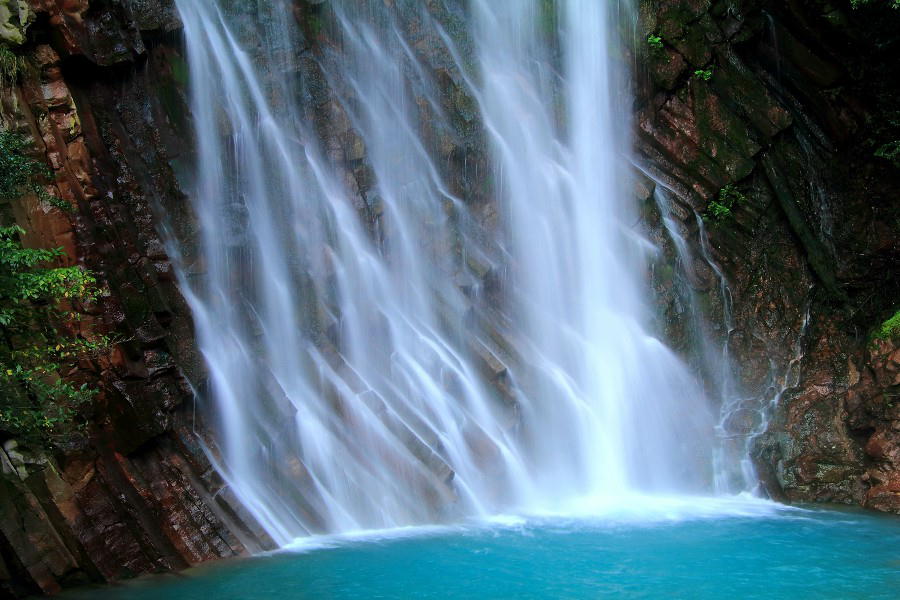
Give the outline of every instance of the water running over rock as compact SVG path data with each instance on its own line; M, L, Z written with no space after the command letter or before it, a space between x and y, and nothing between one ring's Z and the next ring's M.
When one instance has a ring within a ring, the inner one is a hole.
M632 13L627 2L561 1L444 3L348 1L328 3L328 41L309 52L286 0L254 8L223 0L179 0L190 64L198 163L192 198L199 228L196 246L182 248L181 284L194 312L199 344L208 367L210 410L215 422L219 466L240 500L280 545L300 536L436 522L472 515L555 509L584 496L608 500L637 493L701 492L711 489L713 420L699 384L653 331L645 275L650 246L641 235L632 196L623 175L629 149L624 44L617 33ZM466 128L486 139L493 157L474 178L484 182L489 203L449 179L444 146ZM462 119L446 109L448 88L472 105Z

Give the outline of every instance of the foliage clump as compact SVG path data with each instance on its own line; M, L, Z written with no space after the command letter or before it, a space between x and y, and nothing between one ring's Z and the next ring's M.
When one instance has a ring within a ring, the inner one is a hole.
M713 71L710 69L699 69L694 71L694 76L699 79L705 81L709 81L713 75Z
M874 152L874 156L878 158L882 158L890 161L900 169L900 140L896 140L882 145Z
M704 219L716 223L720 223L733 217L733 207L746 201L746 197L732 184L728 184L721 189L716 198L710 201L704 214Z
M873 334L873 339L887 340L899 334L900 334L900 309L894 315L882 323L878 329Z
M58 437L68 435L78 428L76 421L79 409L91 400L95 392L86 385L78 386L62 379L58 374L63 369L73 367L79 360L94 356L105 350L109 342L104 336L91 340L68 333L60 324L77 322L80 316L71 309L71 303L93 301L97 295L97 281L91 273L77 266L61 267L46 266L64 256L62 249L31 249L22 247L19 238L25 231L15 225L0 228L0 356L0 429L5 434L51 442Z
M894 9L900 10L900 0L851 0L851 6L854 10L859 8L863 6L875 4L883 4L889 6Z
M76 266L54 266L65 255L62 249L34 249L22 247L21 237L25 232L20 226L0 226L0 437L12 436L44 443L53 443L66 438L80 428L78 414L97 392L86 385L75 385L59 375L73 369L80 360L98 355L108 347L110 341L104 336L93 336L89 339L66 330L65 324L77 323L81 318L72 305L96 300L98 292L96 279L92 273ZM11 201L39 188L37 179L48 177L47 167L26 154L27 142L20 136L7 132L0 132L0 199Z
M0 87L11 87L17 82L22 71L25 65L24 58L16 54L5 46L0 46Z
M13 201L29 192L34 193L39 199L69 213L73 210L69 204L49 193L41 183L51 179L52 173L46 164L34 158L28 154L29 142L24 136L8 131L0 131L0 200Z
M650 33L647 38L647 43L653 53L658 54L664 50L664 46L662 38L660 36Z

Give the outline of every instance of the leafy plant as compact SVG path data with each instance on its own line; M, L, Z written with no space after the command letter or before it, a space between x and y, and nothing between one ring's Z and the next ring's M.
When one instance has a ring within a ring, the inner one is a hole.
M704 81L709 81L713 75L713 71L710 69L698 69L693 72L695 77Z
M76 385L59 375L73 369L80 360L96 356L106 351L110 342L105 336L90 335L91 340L67 330L65 324L76 323L81 317L72 307L74 303L94 301L98 293L96 279L93 274L77 266L53 266L65 255L62 249L34 249L22 247L21 236L26 232L17 225L0 227L0 434L53 443L79 429L78 414L97 392L86 385ZM49 178L49 169L42 163L27 154L28 144L22 136L5 131L0 133L0 199L11 201L30 191L43 190L37 180Z
M714 221L719 222L732 216L732 212L730 207L721 203L716 200L712 200L707 207L707 215Z
M32 192L40 199L65 212L70 212L74 209L66 202L49 193L40 182L50 180L53 175L46 164L34 158L28 154L29 142L24 136L10 131L0 131L0 199L10 201L17 199L27 192Z
M96 279L91 273L77 266L51 267L45 265L65 255L61 249L30 249L22 247L19 237L25 232L18 226L0 227L0 395L0 432L50 442L77 429L76 417L80 408L97 393L86 385L79 386L64 380L58 374L62 369L74 367L79 360L99 355L109 347L109 339L102 335L91 340L68 333L60 324L79 320L79 315L70 308L72 302L85 302L95 300L97 294Z
M746 197L732 184L728 184L721 189L716 198L710 201L703 216L705 220L720 223L732 217L734 207L746 201Z
M896 335L900 334L900 309L894 315L882 323L880 327L873 333L873 339L887 340Z
M874 153L874 157L882 158L890 161L900 169L900 140L896 140L880 146Z
M663 39L659 36L654 34L650 34L647 38L647 43L651 50L655 54L660 54L664 49Z
M24 68L24 58L16 54L6 46L0 46L0 84L4 87L8 87L14 85L18 80L20 74Z

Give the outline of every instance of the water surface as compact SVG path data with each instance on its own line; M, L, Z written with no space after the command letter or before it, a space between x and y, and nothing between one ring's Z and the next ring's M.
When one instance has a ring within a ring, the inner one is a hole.
M865 513L816 509L787 509L755 501L733 503L661 501L649 511L643 506L605 512L603 517L568 518L559 516L501 517L491 521L447 527L413 528L311 539L296 543L294 549L266 556L218 563L174 576L147 578L117 588L95 589L65 596L70 599L127 600L203 600L420 598L900 598L900 518Z

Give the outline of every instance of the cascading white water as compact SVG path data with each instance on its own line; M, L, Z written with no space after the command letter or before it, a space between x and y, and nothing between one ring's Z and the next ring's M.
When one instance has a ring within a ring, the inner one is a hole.
M636 228L633 202L620 175L628 145L623 68L609 54L619 46L611 1L559 0L557 14L547 13L548 2L472 0L469 14L479 65L465 73L496 157L493 178L502 227L494 232L478 229L464 199L453 195L423 130L450 130L436 83L398 20L400 11L447 43L446 54L464 62L426 3L347 0L330 2L339 46L320 50L315 69L301 69L300 42L288 0L253 3L177 0L187 39L198 162L192 196L199 230L195 249L186 250L179 270L183 290L194 312L199 346L206 361L219 450L216 462L237 496L279 544L310 533L389 527L506 510L556 509L577 496L614 497L637 492L700 491L710 478L712 421L699 387L675 356L650 331L644 279L647 245ZM479 368L472 341L489 337L469 317L481 300L467 297L458 285L467 249L479 247L508 263L502 306L495 306L521 360L510 366L518 395L516 408L507 406ZM374 184L362 193L352 163L364 156Z
M210 385L220 430L221 469L243 503L279 544L312 532L388 527L431 521L450 505L465 513L487 512L492 483L485 459L476 455L475 448L490 445L503 471L518 480L525 475L499 411L466 356L461 339L462 299L451 278L453 254L445 251L451 236L444 204L460 202L446 192L415 133L415 115L404 89L402 44L374 23L342 17L346 43L341 75L352 93L367 100L348 116L363 138L377 182L384 241L369 234L359 216L345 172L325 156L304 110L296 105L300 82L291 74L296 65L276 62L271 48L298 47L287 4L275 2L254 18L265 22L246 34L264 36L263 54L250 59L214 2L187 0L179 3L188 45L199 154L195 206L201 231L199 254L206 272L184 284L196 318L199 344L210 370ZM259 65L260 60L270 71L258 75Z
M490 132L500 173L499 198L507 223L508 243L514 260L513 309L526 342L528 399L523 403L533 474L553 490L596 495L621 494L636 490L698 489L710 475L708 463L711 422L700 388L670 350L648 332L648 290L643 280L648 248L635 227L638 219L623 177L628 146L627 79L610 52L620 46L616 33L618 10L627 11L627 3L569 0L561 3L558 15L547 15L544 2L477 2L483 85L481 96L485 125ZM548 54L546 23L555 17L560 20L561 73L554 72ZM559 96L566 102L562 117L557 115Z

